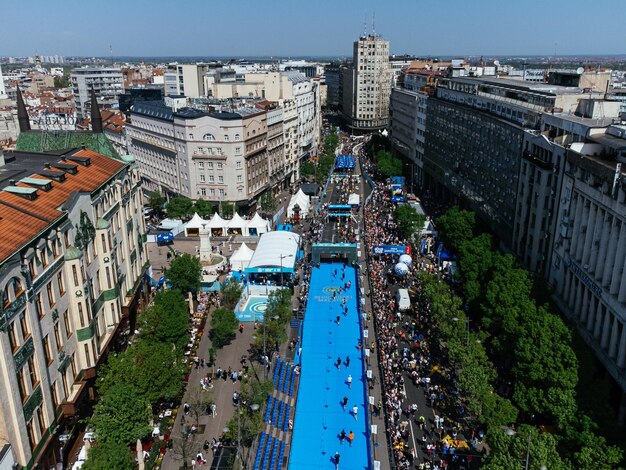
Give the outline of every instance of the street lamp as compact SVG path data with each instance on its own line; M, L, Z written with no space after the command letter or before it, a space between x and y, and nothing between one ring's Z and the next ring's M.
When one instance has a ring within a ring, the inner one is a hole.
M533 433L529 432L528 437L528 443L525 461L524 470L529 470L530 448L531 444L532 434ZM506 427L505 432L508 436L513 436L518 433L511 428L507 428ZM538 470L547 470L547 467L545 465L541 465Z
M281 289L283 286L283 259L288 258L292 258L293 256L293 254L289 254L287 255L279 255L280 259L280 271Z

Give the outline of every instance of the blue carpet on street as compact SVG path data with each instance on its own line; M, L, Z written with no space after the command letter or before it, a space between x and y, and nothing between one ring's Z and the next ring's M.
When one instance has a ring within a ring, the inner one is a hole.
M298 391L289 463L289 470L316 469L335 469L332 458L337 451L340 455L339 469L371 469L370 449L368 428L367 389L362 351L358 346L361 335L355 269L339 263L323 264L313 269L303 327L301 362L302 366ZM348 436L351 430L355 437L351 447L346 439L342 445L339 438L342 428ZM348 398L346 409L341 406L344 397ZM358 410L356 420L352 411L355 404ZM348 375L352 375L352 385L348 386ZM343 360L337 368L337 358ZM351 359L346 367L346 357ZM351 287L344 287L350 281ZM340 293L340 286L345 288Z
M257 321L262 322L267 308L268 297L262 296L250 296L241 310L235 310L236 318L241 322L250 322Z

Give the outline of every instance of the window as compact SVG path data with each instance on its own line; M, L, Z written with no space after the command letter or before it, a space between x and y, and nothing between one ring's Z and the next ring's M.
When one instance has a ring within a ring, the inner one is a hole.
M60 401L58 395L58 388L56 380L52 385L51 388L51 394L53 402L54 408L58 408Z
M205 175L200 175L200 182L203 183L205 182Z
M209 182L213 183L215 179L213 175L209 175Z
M237 169L241 169L242 167L242 163L241 161L237 161L236 163L236 167Z
M227 142L229 141L229 137L228 135L224 135L224 141Z
M8 333L10 344L12 351L16 351L18 349L19 345L18 338L16 332L16 323L12 322L9 327L8 332Z
M70 318L69 317L69 310L68 312L67 308L63 314L64 324L66 332L66 337L69 338L72 334L73 332Z
M203 196L206 196L206 190L205 188L201 188L200 190L200 194Z
M218 175L218 181L219 183L223 183L224 182L223 178L224 177L220 175L219 177Z
M87 367L90 368L91 366L91 358L89 350L88 344L84 344L84 347L85 359Z
M49 336L48 335L44 337L43 342L44 353L45 359L47 364L50 365L53 360L52 358L53 358L52 352L49 340Z
M215 196L215 189L210 189L210 194L211 196Z
M32 279L33 277L33 280L36 276L36 270L35 265L34 258L31 258L29 261L28 266L29 264L29 271Z
M207 168L209 169L213 169L213 162L207 162Z
M223 169L223 164L221 163L217 163L217 169L219 170Z
M55 239L51 241L52 251L53 257L56 259L58 256L58 241L55 237Z
M206 141L214 141L216 140L214 136L212 134L208 133L207 133L203 135L203 140Z
M103 253L106 253L107 251L106 236L103 232L103 234L101 234L101 241Z
M226 194L224 189L221 189L219 190L220 196L225 196L225 194Z
M60 271L57 275L57 281L59 288L59 292L61 296L64 295L65 291L64 283L63 278L63 273L61 272Z
M85 327L84 314L82 303L78 303L79 321L82 329L83 328Z
M37 374L37 370L35 362L34 356L32 356L28 359L27 363L28 361L29 372L30 382L32 389L35 389L39 382Z
M44 417L42 406L37 407L36 415L40 430L40 433L44 433L43 432L46 428L45 415Z
M96 280L99 294L101 292L102 292L101 280L100 279L100 271L99 269L96 273Z
M23 314L20 319L20 323L22 330L22 334L25 341L30 335L30 332L28 326L28 322L25 314Z
M204 162L198 162L198 168L200 169L204 169Z
M52 282L49 282L46 287L47 291L47 292L49 307L52 308L55 304L54 292L53 291Z
M72 271L74 286L77 287L80 285L79 282L77 269L75 264L72 267Z
M240 141L240 134L236 133L238 134L235 134L234 139L236 141Z
M194 136L193 133L189 133L188 135L188 139L190 140L194 140Z
M41 256L41 260L43 268L46 268L48 265L48 256L46 248L44 247L40 252Z
M105 267L105 270L107 282L107 289L111 289L112 287L111 276L110 272L110 268L108 267L109 266Z
M26 401L27 397L28 399L28 394L26 384L26 379L24 369L24 367L17 372L17 378L20 395L22 402Z
M67 248L69 247L71 243L70 242L70 237L69 230L63 233L65 246Z
M54 332L56 343L57 351L60 351L63 345L62 340L60 333L60 329L59 324L58 322L54 324Z
M71 376L75 379L77 375L77 370L76 365L75 356L73 353L70 357L70 361L72 373L73 375Z
M238 175L237 178L237 182L240 183L242 182L242 175Z

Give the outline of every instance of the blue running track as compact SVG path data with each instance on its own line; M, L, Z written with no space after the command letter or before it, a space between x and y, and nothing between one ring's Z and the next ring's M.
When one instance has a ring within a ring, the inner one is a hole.
M344 265L339 263L327 264L323 263L317 268L313 268L303 328L301 369L289 463L289 470L316 469L334 469L333 456L338 451L341 457L339 469L371 470L370 448L368 426L367 388L362 350L357 348L361 333L361 328L358 305L356 270L351 267L345 267L345 279L342 280ZM343 428L348 435L352 430L355 437L351 447L347 441L340 443L339 435ZM352 283L349 289L338 292L338 288L348 282ZM341 403L344 396L349 398L345 412ZM357 420L352 413L355 404L358 408ZM348 387L347 381L348 375L352 375L352 386ZM337 367L338 356L342 359L341 367ZM345 298L348 312L344 314L344 298ZM349 367L344 363L349 355L350 361ZM335 321L339 315L339 324Z

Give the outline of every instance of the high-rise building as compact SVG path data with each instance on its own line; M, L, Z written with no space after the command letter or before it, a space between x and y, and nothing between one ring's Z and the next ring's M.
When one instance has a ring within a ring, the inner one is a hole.
M118 107L118 96L124 93L124 81L121 69L113 67L82 67L84 68L73 69L71 75L71 80L78 117L87 118L91 110L90 91L92 86L96 94L98 105L100 109L109 109Z
M170 67L164 74L164 88L166 96L181 95L191 98L198 98L207 94L205 88L203 76L208 72L209 68L208 64L177 64Z
M354 42L353 51L353 63L351 68L345 71L343 78L343 95L342 112L348 126L356 131L366 131L382 129L388 125L389 105L392 81L391 67L389 61L389 42L376 35L364 35Z

